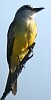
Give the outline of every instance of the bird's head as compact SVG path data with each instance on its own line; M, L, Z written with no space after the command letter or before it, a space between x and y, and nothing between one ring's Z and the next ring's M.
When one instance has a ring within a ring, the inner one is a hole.
M36 8L34 8L29 5L25 5L21 7L20 7L17 12L17 16L18 15L25 17L30 17L31 19L34 15L35 16L36 13L44 9L44 7Z

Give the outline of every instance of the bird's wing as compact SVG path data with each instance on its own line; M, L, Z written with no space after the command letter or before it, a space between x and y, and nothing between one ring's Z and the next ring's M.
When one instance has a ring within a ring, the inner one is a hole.
M13 21L10 26L8 31L7 38L7 60L10 68L11 57L12 51L12 50L14 42L14 36L15 34L14 29L15 25L15 21Z

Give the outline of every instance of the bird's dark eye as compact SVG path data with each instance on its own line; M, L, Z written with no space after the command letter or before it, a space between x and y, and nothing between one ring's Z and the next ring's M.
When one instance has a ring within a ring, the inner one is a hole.
M26 5L25 7L30 9L31 7L31 5Z
M30 6L32 5L25 5L25 8L31 10L34 8Z

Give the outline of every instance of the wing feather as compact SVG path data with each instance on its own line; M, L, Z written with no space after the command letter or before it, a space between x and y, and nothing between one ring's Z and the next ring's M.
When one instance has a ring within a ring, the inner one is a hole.
M14 30L15 25L15 21L13 21L10 26L8 31L7 38L7 60L10 67L11 60L12 48L13 48L14 40L15 31Z

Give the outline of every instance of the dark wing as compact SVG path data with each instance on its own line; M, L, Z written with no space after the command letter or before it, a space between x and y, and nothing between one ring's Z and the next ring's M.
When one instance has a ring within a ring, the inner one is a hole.
M13 21L10 26L8 31L7 38L7 60L10 68L11 57L12 51L12 50L14 42L14 37L15 33L14 29L15 25L15 21Z

